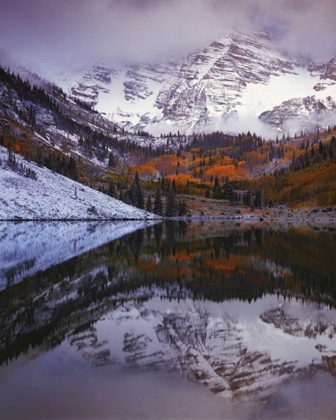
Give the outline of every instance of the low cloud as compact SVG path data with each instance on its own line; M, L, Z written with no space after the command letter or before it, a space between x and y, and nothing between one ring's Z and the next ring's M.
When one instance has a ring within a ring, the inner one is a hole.
M226 120L215 121L206 125L205 130L207 132L220 131L233 134L246 133L249 131L251 134L255 133L263 138L267 139L275 139L279 132L275 129L268 126L256 117L252 115L248 116L236 116Z
M169 123L165 122L165 121L147 126L145 130L158 137L161 134L167 134L171 133L176 134L179 132L185 135L190 135L194 133L201 133L205 134L218 131L233 134L246 133L249 131L258 135L268 140L271 139L275 139L277 135L283 135L281 131L267 125L253 115L247 116L241 116L235 115L230 118L226 119L213 118L202 126L191 128L187 126Z
M130 62L167 59L179 59L194 50L204 47L214 40L224 35L234 27L239 30L246 31L262 28L267 30L275 36L281 46L292 53L326 59L336 55L336 45L334 41L334 17L336 13L336 2L332 0L322 0L318 2L311 0L239 0L59 0L54 2L43 0L2 0L0 20L0 56L6 61L5 54L15 60L44 75L71 67L81 66L100 60L104 60L114 65Z

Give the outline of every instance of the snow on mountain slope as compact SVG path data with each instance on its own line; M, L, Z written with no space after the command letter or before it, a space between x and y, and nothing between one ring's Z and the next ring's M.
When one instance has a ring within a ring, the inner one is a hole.
M298 125L303 130L307 132L315 131L317 127L325 127L329 125L334 125L336 120L336 102L330 95L326 97L319 99L321 96L321 91L320 94L301 98L290 99L281 103L279 106L275 106L272 110L263 112L260 116L261 120L274 127L281 128L292 134L297 133ZM334 88L336 94L336 85Z
M242 94L248 84L268 84L270 76L274 75L278 76L282 74L295 74L296 65L293 61L276 51L270 38L264 33L257 33L252 36L234 33L208 46L200 53L189 55L187 59L182 62L174 80L167 88L160 93L157 102L158 107L163 109L164 120L174 120L179 124L188 125L190 120L196 125L202 125L212 118L225 119L236 113L236 106L239 105Z
M43 219L54 220L64 219L69 220L92 219L115 219L134 220L155 219L154 215L128 205L63 176L52 172L33 163L25 161L20 156L16 156L16 162L19 169L21 165L36 173L36 179L32 179L17 171L13 171L7 164L8 156L8 150L0 146L0 183L1 187L0 200L0 220L12 220L16 219L35 220Z
M100 112L110 119L126 127L139 125L139 129L147 125L147 121L146 116L151 119L160 114L159 110L155 108L155 102L159 92L166 81L174 70L176 65L171 62L165 62L163 63L147 63L140 65L134 65L116 70L108 67L101 63L93 66L71 72L69 74L55 75L54 80L60 86L71 95L80 99L95 107Z
M244 118L248 116L259 116L260 120L277 129L282 130L293 135L301 130L311 131L315 129L317 125L324 126L335 124L336 118L335 110L336 88L336 83L331 82L323 83L323 89L316 89L317 83L316 75L312 75L311 70L298 67L296 76L290 74L278 76L271 76L270 80L268 85L256 84L252 84L248 85L243 94L240 105L235 108L240 117ZM307 96L308 92L312 96Z
M301 68L296 68L296 74L271 75L268 84L248 84L245 89L240 100L240 104L236 108L237 113L242 116L249 115L253 115L258 116L262 113L278 105L284 101L294 98L304 97L309 91L313 92L313 88L316 83L316 78L312 77L310 72L308 70Z
M100 93L106 91L114 78L118 77L118 72L114 70L98 64L98 65L87 68L84 70L74 70L67 74L61 74L59 77L58 84L70 94L87 103L92 106L97 105L97 99Z
M279 124L259 118L260 114L269 111L287 101L294 99L303 99L314 95L325 104L327 96L336 97L336 59L334 58L324 63L311 61L307 66L295 57L290 57L281 52L272 38L263 32L256 32L248 35L234 32L229 35L214 42L205 49L190 54L177 65L172 63L159 63L131 66L117 71L105 68L101 65L82 70L77 78L68 81L55 78L67 91L95 104L97 110L104 113L108 118L129 128L146 130L156 134L161 131L178 129L183 132L206 131L236 127L236 131L241 131L244 119L256 124L262 129L264 123L274 129L288 130L287 120L293 120L296 132L308 126L300 119L302 108L296 105L297 111L287 116L285 110L283 122ZM313 123L320 124L321 120L315 113L309 113ZM105 72L111 75L102 82L100 74Z

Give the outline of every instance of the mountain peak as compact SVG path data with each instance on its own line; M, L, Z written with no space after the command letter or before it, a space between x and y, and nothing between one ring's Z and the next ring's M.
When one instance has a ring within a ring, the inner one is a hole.
M214 127L224 129L231 120L238 126L240 119L247 117L256 124L261 124L259 117L263 112L270 111L284 102L296 98L304 98L318 93L318 99L323 102L327 96L336 97L334 86L336 79L336 61L333 57L326 63L313 63L305 64L296 57L292 57L281 51L271 35L261 29L246 34L236 29L226 35L220 37L201 50L192 52L178 63L167 62L143 63L124 67L117 70L112 69L101 63L82 70L76 77L72 76L58 81L66 91L95 107L113 121L134 129L163 131L175 128L185 132L210 130ZM285 129L282 125L275 128ZM240 124L236 131L242 129Z

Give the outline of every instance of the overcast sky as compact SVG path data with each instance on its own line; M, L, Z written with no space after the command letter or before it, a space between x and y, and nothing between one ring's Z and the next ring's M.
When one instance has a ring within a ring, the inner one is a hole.
M51 71L61 71L69 66L73 67L92 63L98 60L108 60L112 63L131 62L162 59L179 59L195 49L201 48L223 35L235 27L244 31L261 28L268 30L274 35L285 49L305 55L309 54L324 59L336 56L336 0L1 0L0 17L0 63L18 62L46 76Z

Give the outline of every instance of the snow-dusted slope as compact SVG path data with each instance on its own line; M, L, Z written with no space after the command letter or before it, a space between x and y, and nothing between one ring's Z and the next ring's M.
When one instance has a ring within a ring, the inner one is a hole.
M25 69L15 68L9 71L0 67L0 134L6 136L11 135L24 141L28 138L38 145L43 145L48 149L66 150L68 154L80 155L94 164L105 167L108 165L109 153L112 152L119 157L120 149L118 139L120 135L120 128L80 101L68 97L62 90L51 83L42 80ZM92 141L98 132L100 137L100 141Z
M295 130L307 128L305 119L300 117L307 115L316 124L326 123L319 113L304 110L299 102L313 96L328 108L329 96L336 100L336 58L323 63L302 64L296 57L289 57L281 52L272 38L263 32L256 32L250 35L234 32L229 35L214 42L203 50L191 53L177 65L172 63L158 63L133 66L116 71L100 65L85 69L74 75L55 76L55 81L60 84L70 93L95 105L97 110L103 112L111 119L125 126L157 132L177 128L184 131L224 129L228 122L233 121L229 126L239 130L245 120L262 126L263 122L272 127L288 130L288 121L293 121ZM280 123L273 119L257 118L264 112L271 112L276 107L281 107L283 103L295 99L289 114L283 106L283 118ZM328 119L334 119L335 113L333 109Z
M1 187L0 196L0 220L22 219L29 220L43 219L54 220L65 219L69 220L88 219L113 219L136 220L153 219L154 215L125 204L124 203L76 182L59 174L54 173L47 169L27 161L16 155L17 170L15 171L7 165L8 151L0 145L0 183ZM25 167L36 173L36 180L24 175Z

